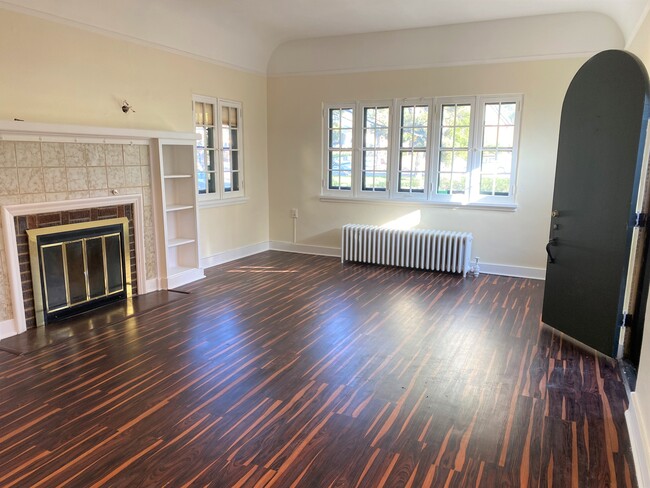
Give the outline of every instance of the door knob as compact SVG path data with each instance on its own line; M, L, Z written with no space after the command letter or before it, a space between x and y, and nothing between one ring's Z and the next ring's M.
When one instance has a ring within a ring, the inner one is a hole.
M552 214L551 212L552 217L557 218L555 217L559 217L559 211L557 210L552 210Z

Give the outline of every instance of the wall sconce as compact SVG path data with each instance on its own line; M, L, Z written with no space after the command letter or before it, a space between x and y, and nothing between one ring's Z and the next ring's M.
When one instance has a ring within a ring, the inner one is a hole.
M135 113L135 111L131 105L125 100L123 100L121 108L123 112L123 113L127 114L130 111L134 113Z

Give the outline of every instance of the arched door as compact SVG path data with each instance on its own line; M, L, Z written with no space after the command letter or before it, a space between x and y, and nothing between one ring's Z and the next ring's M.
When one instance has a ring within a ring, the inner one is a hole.
M544 301L542 318L545 323L608 355L615 355L619 336L632 235L636 217L636 208L648 114L648 75L642 63L633 55L624 51L613 50L600 53L590 59L576 74L567 91L562 110L554 191Z

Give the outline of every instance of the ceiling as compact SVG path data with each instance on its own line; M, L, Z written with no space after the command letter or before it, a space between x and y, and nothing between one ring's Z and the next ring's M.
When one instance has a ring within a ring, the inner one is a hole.
M406 29L549 14L580 12L593 12L607 15L617 24L626 39L633 32L649 0L136 0L57 0L0 0L0 6L14 10L122 36L256 71L264 71L272 51L285 41L308 38Z
M646 0L341 0L189 0L168 0L164 3L192 4L207 14L217 17L221 15L250 20L256 27L267 31L278 42L295 39L405 29L546 14L577 12L595 12L604 14L612 18L625 34L633 29L646 4Z

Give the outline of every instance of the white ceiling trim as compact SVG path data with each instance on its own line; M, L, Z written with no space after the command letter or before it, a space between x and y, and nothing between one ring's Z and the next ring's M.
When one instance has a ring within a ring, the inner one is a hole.
M274 78L308 76L321 76L362 73L383 72L424 69L447 68L511 63L583 58L589 58L601 51L586 51L566 54L548 55L502 58L495 58L487 60L462 61L458 62L437 63L406 65L387 67L375 67L338 69L315 71L299 71L272 73L267 74L267 78Z

